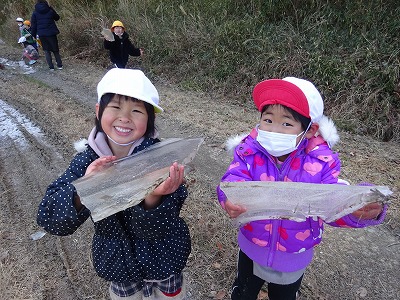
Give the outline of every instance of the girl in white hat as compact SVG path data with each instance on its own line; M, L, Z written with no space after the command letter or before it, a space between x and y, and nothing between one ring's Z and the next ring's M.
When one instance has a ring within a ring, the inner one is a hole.
M187 196L187 190L184 184L184 167L175 163L170 166L168 178L158 186L138 205L131 207L94 223L95 230L92 247L94 267L99 276L111 282L109 290L111 299L124 299L128 300L149 299L185 299L185 287L182 273L191 249L191 241L187 225L179 215L182 206ZM157 137L155 125L155 113L164 111L159 105L159 96L157 90L147 77L139 70L113 68L107 72L97 86L98 102L96 106L96 124L83 148L74 158L66 171L49 186L38 210L37 223L53 235L70 235L90 217L90 211L82 204L74 186L74 180L98 172L106 164L120 158L137 153L160 141Z

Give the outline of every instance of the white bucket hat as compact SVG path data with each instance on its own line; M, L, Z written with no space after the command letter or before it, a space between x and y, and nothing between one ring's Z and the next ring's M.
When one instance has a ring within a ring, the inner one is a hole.
M97 85L98 102L100 102L102 96L107 93L112 93L131 97L148 103L152 105L156 112L162 112L163 110L159 105L159 95L156 89L149 79L144 74L141 70L114 68L107 72Z

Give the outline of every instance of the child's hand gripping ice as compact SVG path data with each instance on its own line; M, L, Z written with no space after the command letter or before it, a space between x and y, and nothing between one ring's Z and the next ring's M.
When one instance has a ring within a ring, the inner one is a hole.
M86 176L92 173L95 173L100 171L103 170L106 165L113 161L117 159L117 157L115 156L104 156L95 160L90 164L86 170L85 175Z
M377 203L371 203L352 213L353 216L359 219L366 220L375 219L382 213L383 209L383 204L381 203L375 202Z
M169 177L154 189L154 191L147 195L143 203L143 207L146 209L150 209L156 207L160 201L162 196L170 194L175 192L184 181L184 166L180 165L176 162L171 165L169 173Z
M226 200L225 203L225 209L228 214L230 217L231 218L236 218L241 214L245 212L246 212L246 208L239 205L237 205L228 200Z

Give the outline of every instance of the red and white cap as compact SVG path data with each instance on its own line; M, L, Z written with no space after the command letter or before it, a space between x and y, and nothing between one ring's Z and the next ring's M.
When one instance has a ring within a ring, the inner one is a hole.
M257 109L261 112L264 106L269 105L279 104L290 108L302 115L308 118L310 118L313 123L318 123L319 127L318 131L315 135L321 135L328 143L331 147L339 141L339 137L335 126L332 120L323 115L324 105L322 97L316 87L310 82L306 80L293 77L287 77L282 79L270 79L262 81L255 86L252 96Z
M256 85L253 91L253 100L258 110L261 111L265 105L272 104L280 104L288 107L306 117L310 118L313 122L317 122L323 115L324 104L320 93L312 83L306 80L293 77L288 77L281 79L270 79L262 81Z

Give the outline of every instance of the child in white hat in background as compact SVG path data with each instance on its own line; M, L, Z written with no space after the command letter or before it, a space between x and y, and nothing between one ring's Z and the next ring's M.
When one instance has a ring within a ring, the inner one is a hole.
M104 48L109 50L110 59L114 67L121 68L125 68L128 62L130 56L142 56L144 52L144 48L136 48L134 44L130 41L128 33L125 31L125 27L121 21L117 20L113 22L111 29L112 36L107 34L103 30L104 42Z
M94 223L95 230L92 247L94 267L99 276L111 282L109 290L111 299L125 299L129 300L140 299L185 299L185 287L182 273L191 249L191 241L187 225L179 216L180 210L187 196L187 190L184 184L184 167L175 163L170 166L170 176L158 186L138 205L129 208ZM97 86L98 100L96 107L96 124L80 152L73 159L67 170L49 186L38 210L37 223L53 235L70 235L90 217L90 211L82 204L74 186L74 180L99 171L106 164L120 158L137 153L160 141L155 126L155 114L164 111L159 105L159 96L157 90L147 77L139 70L114 68L107 72Z
M318 184L337 184L341 164L337 153L332 152L331 148L339 139L336 129L332 121L323 115L323 101L321 95L311 82L292 77L281 79L272 79L263 81L256 85L253 92L253 100L261 114L260 123L248 134L230 141L230 147L234 149L233 160L220 181L224 182L257 181L273 181L302 182ZM321 242L323 230L323 219L309 217L303 222L279 219L252 221L239 228L238 236L239 252L237 276L233 285L231 299L255 300L264 283L268 282L268 296L270 300L295 300L306 268L312 260L314 247ZM379 224L383 221L386 213L386 206L379 203L372 203L357 211L328 224L333 226L358 228ZM247 210L243 207L232 203L218 186L217 190L219 202L231 218L235 218Z
M22 58L20 59L24 60L27 59L29 65L32 65L36 63L38 58L39 58L39 55L36 49L30 44L29 44L24 36L23 36L19 38L18 43L22 45L23 49Z
M20 17L17 17L16 20L15 20L19 28L20 36L21 38L23 35L22 33L23 29L23 25L24 19Z

